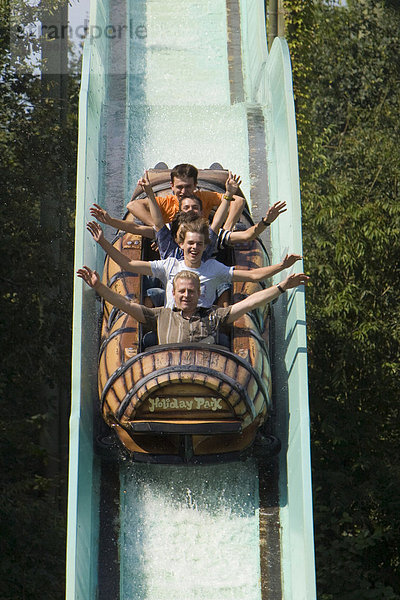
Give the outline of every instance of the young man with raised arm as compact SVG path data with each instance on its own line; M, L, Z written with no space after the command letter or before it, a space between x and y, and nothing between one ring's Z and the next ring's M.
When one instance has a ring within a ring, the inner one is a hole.
M156 237L161 258L166 258L171 255L181 259L181 254L175 241L173 233L166 225L163 214L155 196L146 171L144 176L138 180L138 185L141 185L147 196L146 200L154 226L141 225L125 219L118 219L111 217L107 211L95 203L90 209L91 216L95 218L102 223L124 231L150 238ZM254 240L284 212L286 212L286 202L280 201L273 204L267 211L266 215L256 224L245 230L231 231L223 227L230 205L229 197L234 197L241 183L239 176L232 175L230 171L226 183L226 194L222 196L221 203L216 211L210 227L210 249L207 250L203 260L207 260L216 252L217 248L234 245L238 243ZM202 211L202 202L198 196L192 195L179 198L179 210L171 223L185 213L197 214L200 218Z
M220 203L223 195L219 193L211 191L197 190L197 184L198 172L197 168L189 164L184 163L175 166L171 171L171 186L173 193L172 195L156 197L156 200L160 207L164 223L168 223L172 221L175 215L179 210L179 202L183 197L195 195L201 200L202 204L203 216L207 219L212 209L217 207ZM146 225L154 225L150 212L149 204L147 198L137 199L129 201L127 206L128 210L138 219ZM244 198L235 194L230 196L227 191L224 195L230 203L228 218L225 224L225 228L231 230L239 219L244 206Z
M157 329L158 339L159 344L196 342L207 343L215 343L219 327L223 325L232 323L246 313L271 301L278 297L289 289L297 287L308 282L309 278L304 273L290 275L277 285L261 290L226 308L207 307L199 307L200 289L200 280L197 274L192 271L181 271L174 278L172 284L173 289L174 307L150 308L140 305L113 291L101 282L98 273L85 266L76 273L83 280L108 302L135 318L138 322L147 324L151 329Z
M161 280L166 289L166 306L173 307L172 282L174 277L180 270L191 270L199 274L201 285L201 293L199 301L200 306L209 307L213 305L217 289L224 283L230 283L236 281L251 281L255 282L264 280L290 267L303 257L296 254L286 255L282 261L275 265L246 270L226 266L218 261L211 259L205 262L201 260L208 241L208 224L199 219L199 220L181 225L178 234L178 242L183 251L184 259L180 260L173 258L155 261L130 260L120 252L105 239L101 228L97 223L93 222L88 223L87 228L95 240L122 269L143 275L154 276Z
M150 212L156 234L157 243L161 259L170 257L174 257L180 260L183 259L183 252L174 238L171 231L164 222L162 212L158 204L148 177L148 173L146 170L145 174L138 182L146 193L148 198ZM230 201L228 197L233 198L238 190L241 182L239 177L230 172L226 181L226 193L222 197L221 202L216 211L209 229L209 243L205 249L202 257L202 261L208 260L215 254L217 249L218 233L224 223L230 207ZM201 217L201 201L195 196L182 198L179 203L180 211L189 212L195 211Z

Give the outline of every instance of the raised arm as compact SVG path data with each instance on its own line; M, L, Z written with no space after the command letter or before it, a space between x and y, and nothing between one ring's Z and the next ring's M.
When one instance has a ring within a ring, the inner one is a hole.
M212 222L210 227L215 233L219 233L218 232L225 222L229 209L230 211L231 204L234 200L235 194L239 188L241 181L239 176L233 174L229 171L228 179L226 181L226 193L222 197L221 202L216 211Z
M150 212L151 219L157 232L165 225L160 208L157 202L151 185L149 180L148 173L146 170L144 176L138 180L138 185L141 185L148 198L148 204Z
M94 239L105 251L110 257L113 260L125 270L144 275L152 275L151 265L148 261L134 260L130 261L125 255L118 250L109 242L105 238L102 229L98 223L94 222L89 222L87 225L87 229L91 234Z
M257 282L273 276L285 269L289 268L298 261L302 259L302 255L293 254L284 256L286 257L278 264L274 265L247 270L235 269L233 272L233 281L250 281Z
M230 199L230 206L229 210L228 217L224 225L224 229L228 230L232 230L239 219L241 214L243 210L245 201L243 197L236 194L239 186L237 186L235 190L230 194L227 189L228 198ZM228 173L228 178L226 184L227 186L228 181L232 179L232 175L230 171ZM236 175L233 177L236 178Z
M131 214L146 225L151 227L155 224L152 221L149 206L149 201L147 197L145 198L137 198L131 201L127 204L127 208Z
M252 294L243 300L233 304L227 321L228 324L232 323L248 312L254 309L264 305L278 297L289 289L297 287L308 282L309 278L303 273L298 274L293 274L289 276L279 284Z
M251 241L255 239L281 214L286 211L286 202L282 201L278 201L268 209L266 215L260 222L244 231L231 231L229 238L229 243L234 244L247 241Z
M139 322L144 323L145 321L141 305L129 300L125 297L113 291L102 283L97 272L92 270L88 266L84 266L77 271L77 275L88 285L93 289L108 302L135 318Z
M233 229L240 217L244 208L245 200L242 196L234 195L232 201L231 201L229 210L228 217L224 225L224 229L231 231Z
M89 209L91 216L95 218L102 223L109 225L117 229L152 239L154 238L154 232L153 227L145 225L139 225L131 221L127 221L123 219L112 218L108 212L97 204L93 204L93 206Z

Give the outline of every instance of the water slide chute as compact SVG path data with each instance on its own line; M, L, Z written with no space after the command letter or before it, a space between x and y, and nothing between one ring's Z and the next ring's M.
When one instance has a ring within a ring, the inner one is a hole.
M192 468L107 462L94 451L99 406L96 391L99 304L92 291L75 281L73 337L73 392L71 418L67 558L67 600L95 598L170 599L179 597L259 600L267 598L315 599L304 290L293 291L272 306L272 403L274 428L282 443L282 452L269 470L263 471L252 458L248 462ZM277 262L289 251L301 253L301 224L296 135L289 54L285 40L277 38L268 55L265 39L264 3L256 0L197 2L191 0L119 2L94 1L91 6L92 36L85 43L80 106L75 268L85 263L101 271L104 257L84 230L92 202L99 202L115 215L121 214L142 171L163 159L169 166L187 161L205 169L215 160L241 175L254 220L264 215L267 205L284 198L290 208L273 226L270 238L265 239L272 262Z

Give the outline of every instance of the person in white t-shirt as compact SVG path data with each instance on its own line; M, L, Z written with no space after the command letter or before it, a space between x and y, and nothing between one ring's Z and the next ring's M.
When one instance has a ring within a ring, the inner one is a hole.
M175 258L169 258L162 260L150 261L153 276L159 278L166 290L166 299L165 306L173 308L172 281L176 274L183 270L195 272L199 276L200 282L200 296L198 305L204 307L209 307L215 304L216 291L222 284L226 283L230 285L232 281L233 267L228 267L213 258L201 263L198 267L191 267L186 265L184 260L179 260Z
M228 267L218 261L211 259L203 263L201 259L208 242L208 223L201 219L196 221L182 224L178 231L177 240L183 251L184 259L180 261L174 258L154 261L130 260L105 239L100 225L95 222L89 222L86 227L95 240L122 269L143 275L152 275L158 277L166 286L166 306L173 307L172 284L174 276L181 270L190 270L195 272L199 275L201 284L201 293L199 305L205 307L213 306L217 289L223 282L244 281L250 281L257 282L269 278L285 269L290 267L303 257L296 254L287 255L279 264L247 270L237 269L233 267Z

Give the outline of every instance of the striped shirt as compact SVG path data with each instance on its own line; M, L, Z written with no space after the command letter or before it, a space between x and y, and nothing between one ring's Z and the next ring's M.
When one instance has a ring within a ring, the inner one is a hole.
M230 313L231 307L223 308L212 307L210 308L198 307L195 313L188 319L183 317L181 311L176 308L149 308L141 306L146 324L151 330L157 330L159 342L159 344L179 343L198 342L212 344L216 343L216 337L219 327L225 324Z

